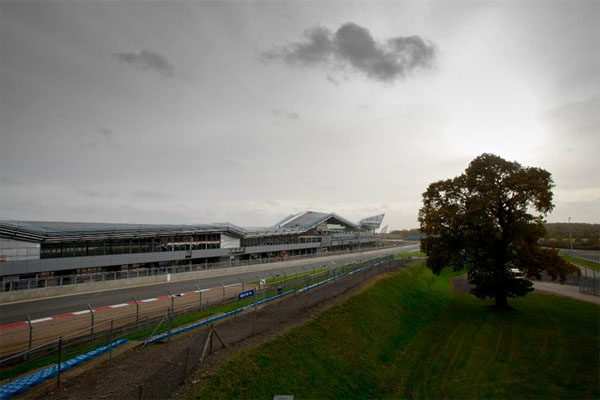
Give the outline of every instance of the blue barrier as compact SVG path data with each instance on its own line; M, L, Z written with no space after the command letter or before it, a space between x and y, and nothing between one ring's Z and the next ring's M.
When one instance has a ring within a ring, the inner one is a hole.
M56 364L29 375L24 376L10 383L0 386L0 399L9 399L15 395L23 392L51 378L56 377L58 370ZM61 373L65 372L76 366L81 364L103 353L128 341L128 339L120 339L108 345L100 347L89 352L75 357L60 363Z

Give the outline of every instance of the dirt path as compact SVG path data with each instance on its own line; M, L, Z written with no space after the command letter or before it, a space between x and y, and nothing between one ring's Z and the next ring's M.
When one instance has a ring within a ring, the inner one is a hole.
M337 303L357 292L375 276L385 271L373 268L365 273L357 273L304 294L293 295L259 309L258 312L250 311L214 326L228 347L219 348L200 365L198 363L207 335L207 329L197 329L173 338L172 342L148 346L144 348L136 348L114 359L112 364L103 363L63 383L61 387L39 397L47 399L159 399L187 397L221 365L237 352L264 342L310 319L320 311ZM214 340L215 347L221 347L218 340Z
M579 292L579 288L577 286L567 285L562 285L558 283L543 282L535 281L534 286L535 291L545 293L571 298L591 303L600 305L600 297L590 294L586 294Z

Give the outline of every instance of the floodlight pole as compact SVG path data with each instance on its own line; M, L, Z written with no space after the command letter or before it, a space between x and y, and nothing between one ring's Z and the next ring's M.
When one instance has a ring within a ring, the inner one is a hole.
M573 242L572 238L571 223L571 217L568 217L569 231L570 244L571 256L573 256Z

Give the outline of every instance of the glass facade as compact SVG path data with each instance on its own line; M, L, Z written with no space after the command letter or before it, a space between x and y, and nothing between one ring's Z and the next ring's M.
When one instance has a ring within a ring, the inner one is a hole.
M262 246L277 245L291 244L310 243L316 243L321 242L321 237L315 236L284 235L277 236L254 237L246 238L241 239L241 246L244 247Z
M118 254L143 253L150 252L197 250L216 249L220 248L220 233L208 233L204 234L186 235L145 238L105 239L106 240L86 241L63 242L57 243L42 243L40 254L40 258L49 258L72 257Z

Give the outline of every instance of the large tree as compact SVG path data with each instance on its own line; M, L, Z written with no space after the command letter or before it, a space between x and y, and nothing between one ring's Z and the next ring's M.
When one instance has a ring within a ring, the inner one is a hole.
M541 248L537 241L544 236L544 217L553 209L552 194L553 181L550 173L540 168L524 167L516 162L510 162L492 154L483 154L473 160L463 174L457 177L432 183L423 194L423 206L419 212L420 232L428 236L421 241L421 248L428 255L427 264L435 274L448 266L458 270L466 268L469 282L475 286L470 291L479 298L494 297L497 307L508 307L507 298L525 295L532 290L532 282L525 278L539 277L544 269L554 279L559 278L562 283L568 272L574 271L574 267L564 261L555 251Z

